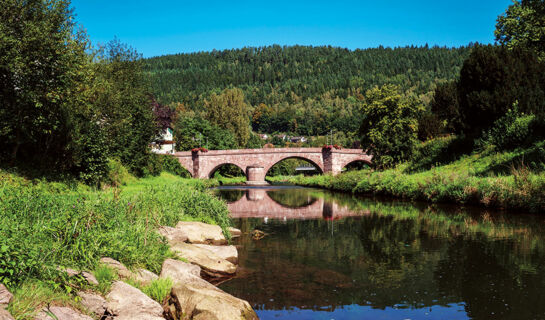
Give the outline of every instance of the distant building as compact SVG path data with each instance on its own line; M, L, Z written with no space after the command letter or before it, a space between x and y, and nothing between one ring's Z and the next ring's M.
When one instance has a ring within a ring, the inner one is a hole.
M258 135L262 140L266 140L270 137L266 134L258 134Z
M290 140L292 143L300 143L298 142L303 143L307 141L307 139L305 137L301 136L297 136L295 137L291 137Z
M283 134L277 134L279 135L275 135L275 137L280 139L284 141L288 139L289 137L287 135Z
M152 148L152 152L159 154L173 154L176 152L175 149L176 143L175 145L173 134L173 130L170 128L166 128L162 133L157 140L153 142L151 146Z

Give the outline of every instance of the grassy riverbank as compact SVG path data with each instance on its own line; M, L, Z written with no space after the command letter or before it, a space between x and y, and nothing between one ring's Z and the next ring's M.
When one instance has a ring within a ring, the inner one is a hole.
M545 154L545 142L538 142L530 148L501 153L491 152L476 153L463 156L456 160L432 167L430 157L420 157L389 170L377 171L370 169L344 173L337 176L325 175L317 176L267 177L270 182L288 182L302 186L317 187L346 192L383 195L434 202L448 202L466 204L475 204L489 207L526 210L532 212L545 212L545 171L543 165Z
M224 203L208 193L205 189L219 183L214 180L206 181L187 179L164 173L157 177L139 179L133 178L125 185L115 188L95 190L84 185L34 180L29 180L15 174L0 170L0 281L15 293L17 303L9 307L15 317L23 319L28 317L25 312L51 300L68 302L75 281L58 271L58 267L68 267L80 270L96 270L100 258L107 256L120 261L129 267L141 267L159 273L162 262L173 255L168 246L156 230L161 225L173 226L180 220L200 221L219 225L225 230L230 224L227 208ZM45 293L39 297L29 294L28 290Z

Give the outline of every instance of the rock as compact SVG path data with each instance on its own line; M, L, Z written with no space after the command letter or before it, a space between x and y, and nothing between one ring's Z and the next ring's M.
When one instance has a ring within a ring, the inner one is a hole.
M226 260L234 264L236 264L238 260L238 252L235 246L232 245L228 246L217 246L202 244L195 244L195 246L211 251L217 255L217 256Z
M14 319L9 312L2 307L0 307L0 320L14 320Z
M313 274L313 278L314 282L325 285L330 286L334 286L340 288L349 288L353 287L352 279L345 275L335 271L331 270L319 270Z
M153 281L158 279L159 277L154 273L145 269L138 269L136 273L133 274L133 279L139 282L143 285L145 285L149 284Z
M105 312L106 308L106 300L101 296L97 294L93 293L80 291L76 294L81 298L81 305L98 316L102 316Z
M121 263L118 261L108 257L100 258L100 262L105 265L115 270L121 278L131 278L133 277L133 273L129 270Z
M188 241L188 237L187 236L182 230L176 228L165 226L163 226L158 229L159 233L167 239L168 243L172 245L179 242L184 242Z
M51 306L49 309L45 309L40 312L34 320L94 320L90 317L81 313L80 312L68 307ZM48 314L48 312L53 313L54 317Z
M241 230L233 227L229 227L228 229L230 233L232 238L239 237L240 237L242 233Z
M218 256L209 250L204 249L191 244L183 243L179 243L171 247L171 248L178 256L187 260L191 263L199 265L201 268L203 273L211 277L220 277L232 275L236 272L236 266L230 262Z
M201 268L197 265L192 264L177 260L171 259L166 259L163 264L160 276L162 278L171 278L174 282L179 281L187 278L187 275L195 276L200 278Z
M92 274L88 272L84 271L80 271L69 268L67 268L63 270L71 277L73 277L79 275L83 277L89 284L94 285L99 285L99 284L95 276Z
M13 298L13 296L3 284L0 284L0 309L2 308L1 305L6 305L10 303Z
M248 302L232 296L228 294L202 279L192 275L190 275L182 282L177 282L172 289L172 297L179 315L183 315L188 319L202 320L259 319Z
M110 314L114 315L116 320L125 319L162 319L161 316L163 312L163 309L160 304L150 298L139 290L121 281L117 281L113 283L111 291L106 297L107 305L106 309Z
M187 241L191 243L198 243L207 244L222 245L227 243L227 242L221 228L216 225L212 225L199 222L186 222L182 221L177 224L176 229L180 230L186 235L188 239Z

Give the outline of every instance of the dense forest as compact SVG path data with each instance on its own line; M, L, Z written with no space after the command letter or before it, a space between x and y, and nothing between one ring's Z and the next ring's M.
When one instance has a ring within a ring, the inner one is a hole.
M405 91L410 90L418 94L429 92L437 81L455 78L471 48L421 47L379 48L351 50L336 47L288 46L273 45L266 47L255 47L218 51L171 55L146 59L144 70L148 72L152 80L153 91L160 102L167 103L176 102L195 103L201 96L230 87L237 87L243 90L248 103L255 106L261 103L272 105L283 103L295 103L309 99L318 99L324 96L347 98L376 85L396 84Z

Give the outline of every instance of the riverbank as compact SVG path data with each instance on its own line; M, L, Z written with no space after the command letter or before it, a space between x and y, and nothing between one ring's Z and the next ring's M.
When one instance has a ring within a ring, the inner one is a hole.
M231 237L228 229L231 224L228 210L224 202L211 195L206 189L219 184L216 180L205 181L192 179L185 179L166 173L156 177L132 179L124 186L96 190L84 185L26 179L16 174L0 171L0 210L2 218L0 224L0 283L5 285L14 294L13 303L9 304L8 310L17 319L33 319L45 305L69 306L84 311L79 305L75 290L90 288L80 278L67 276L63 269L87 270L98 278L104 277L112 280L99 261L104 257L113 258L132 270L144 269L156 274L160 273L165 260L178 257L163 237L156 230L163 226L175 227L180 221L197 221L220 226L226 237ZM166 285L159 283L152 291Z
M538 169L544 164L533 162L531 169L524 160L536 154L545 154L542 142L531 148L504 153L476 154L467 155L449 163L428 168L423 170L413 170L421 164L416 161L403 164L389 170L377 171L370 169L346 172L336 176L327 175L309 176L267 177L269 182L286 182L302 186L315 187L358 194L370 194L383 195L415 200L419 200L431 202L446 202L462 204L471 204L500 209L515 209L538 213L545 211L545 172Z

